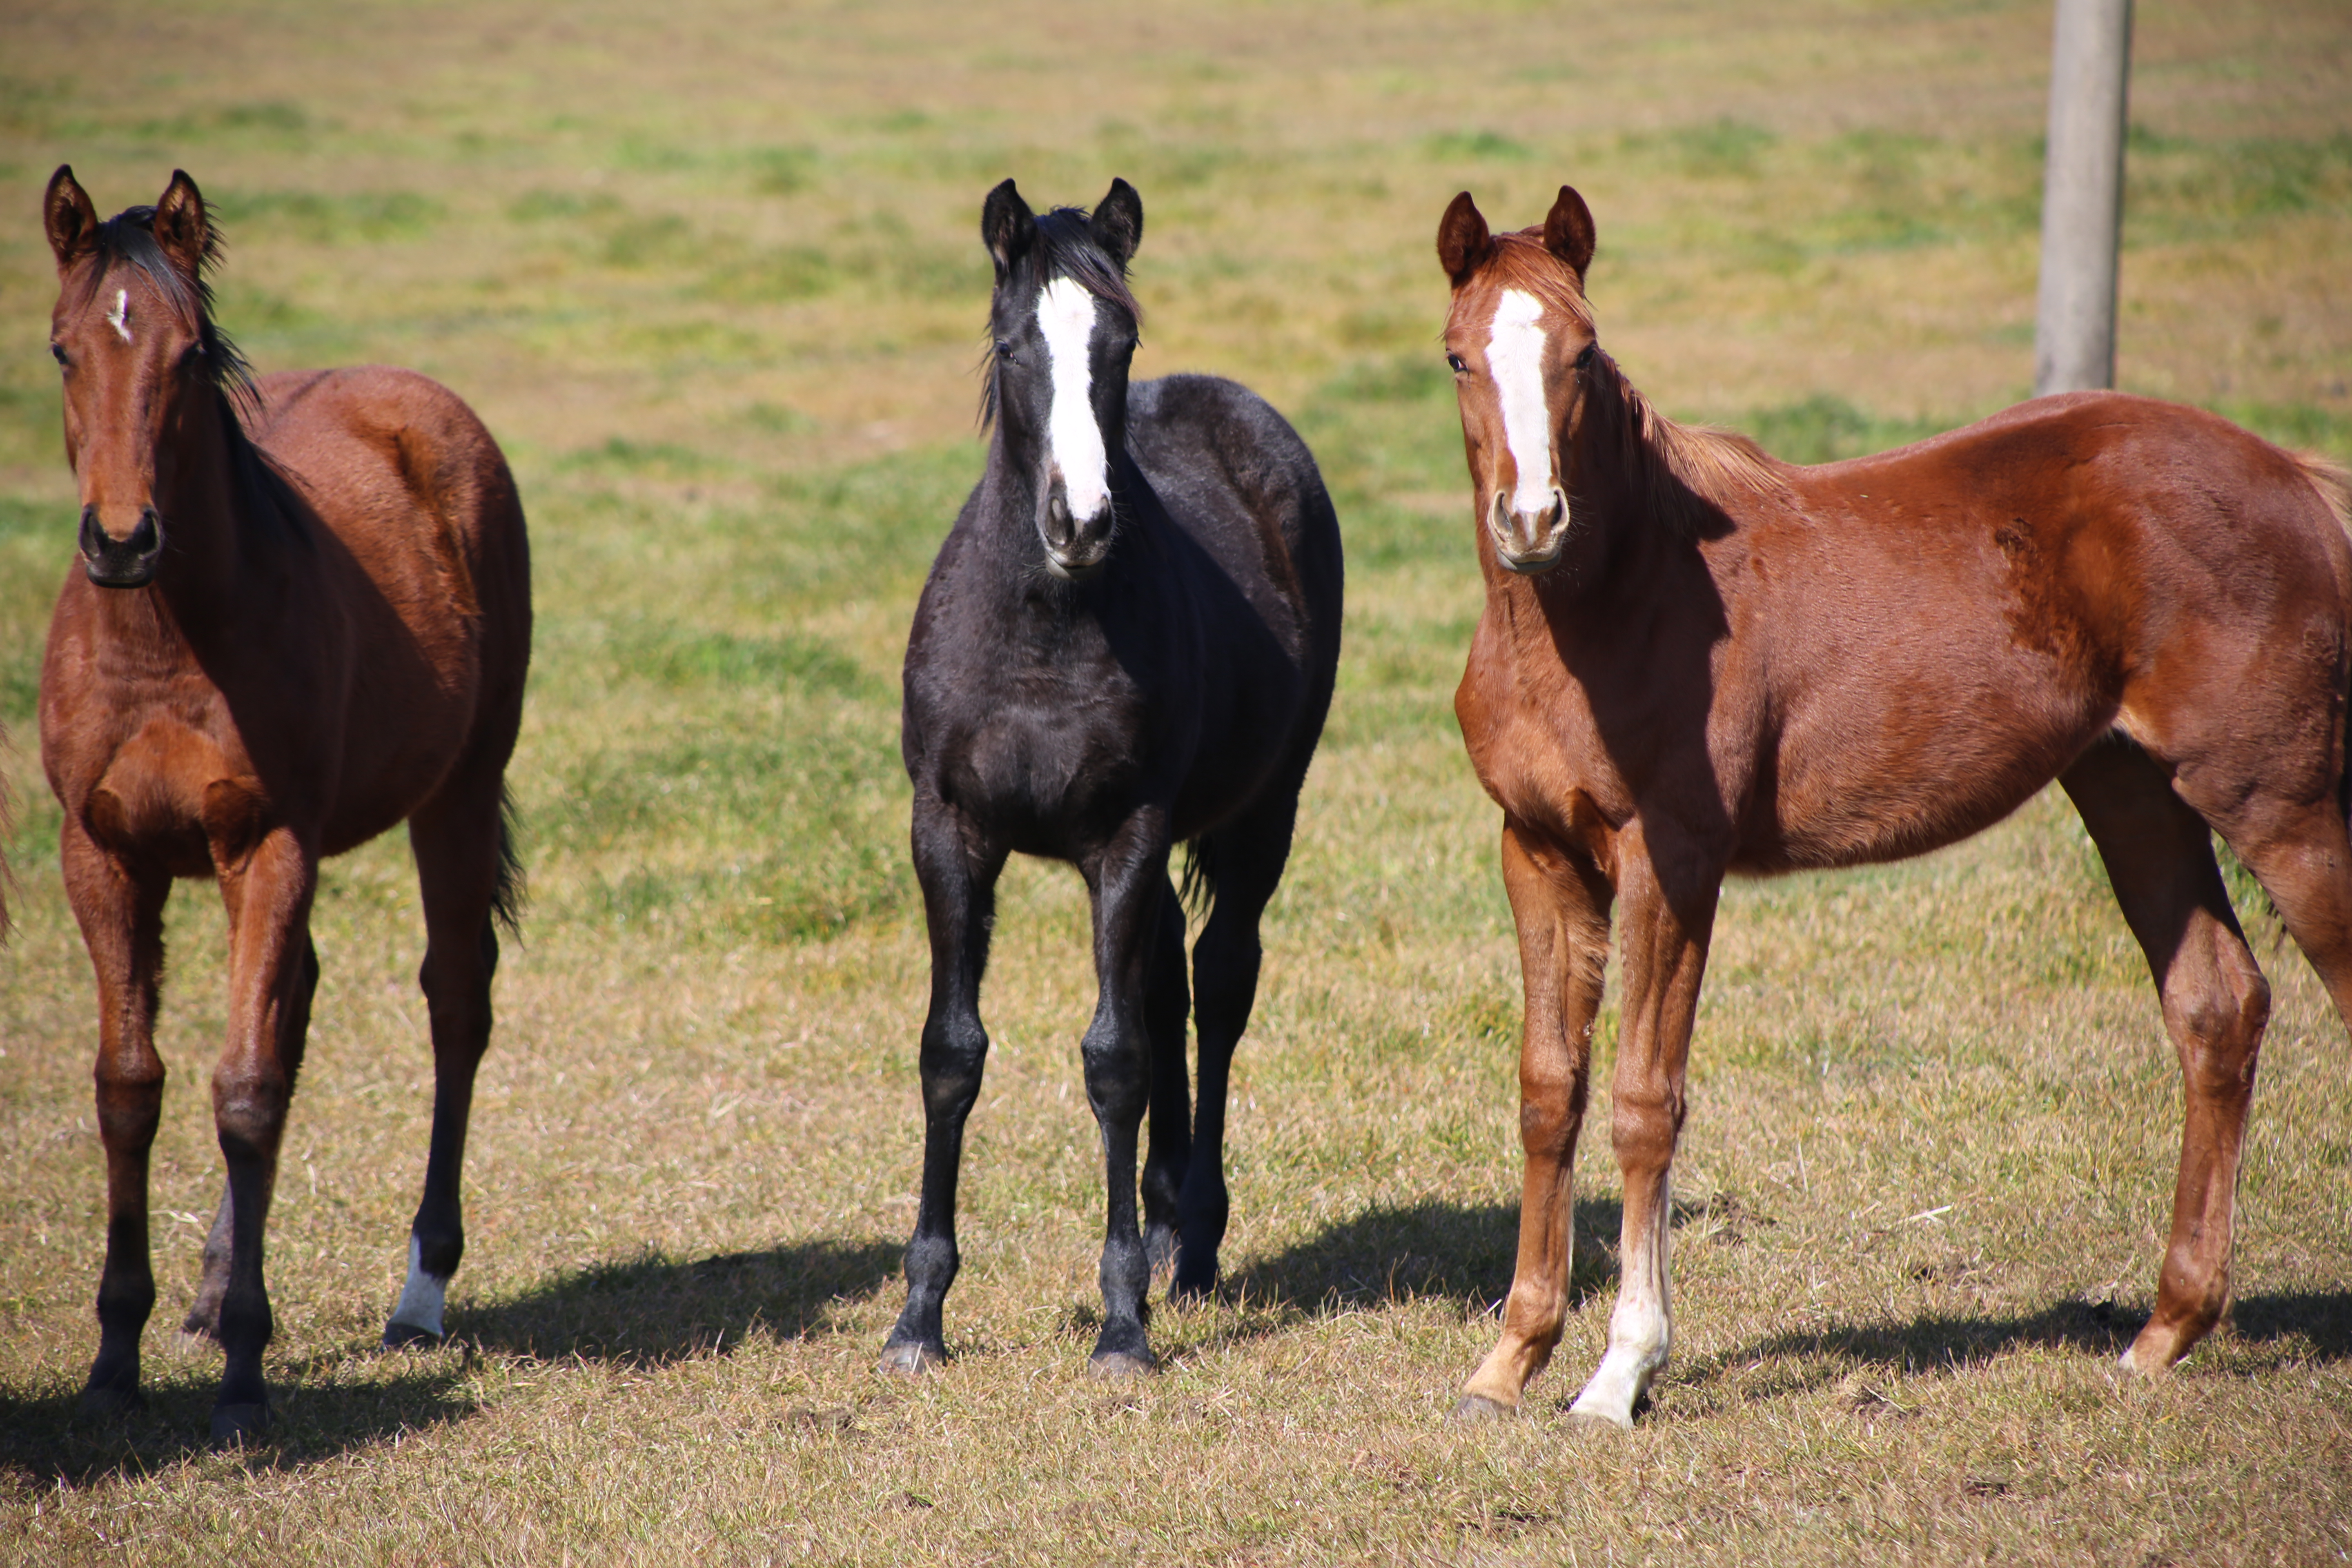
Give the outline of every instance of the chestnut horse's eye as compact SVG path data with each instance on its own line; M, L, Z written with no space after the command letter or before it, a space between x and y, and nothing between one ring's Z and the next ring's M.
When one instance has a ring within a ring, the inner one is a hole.
M1468 369L1467 365L1458 354L1448 353L1447 363L1452 371L1456 374L1466 374Z
M1589 368L1594 358L1597 349L1597 343L1588 343L1580 352L1574 363L1575 368L1580 371Z
M60 366L66 365L68 362L67 352L60 343L52 342L49 346L53 357Z

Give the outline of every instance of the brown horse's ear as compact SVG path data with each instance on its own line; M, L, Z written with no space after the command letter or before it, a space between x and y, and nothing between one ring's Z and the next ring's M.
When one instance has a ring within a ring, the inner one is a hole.
M1017 191L1014 181L1008 177L991 192L984 204L982 223L982 237L994 265L996 281L1001 284L1035 239L1035 215Z
M1088 220L1093 237L1124 270L1139 246L1143 229L1143 212L1139 196L1131 185L1122 178L1115 177L1109 190Z
M1596 247L1596 226L1587 205L1575 188L1563 184L1546 220L1543 234L1545 247L1574 270L1580 289Z
M1493 247L1488 226L1466 190L1454 196L1442 218L1437 237L1437 255L1454 287L1460 288L1490 257Z
M61 164L54 173L44 195L45 228L61 276L94 249L99 221L93 205L74 176L69 165Z
M211 232L204 201L194 181L184 171L175 169L171 182L155 205L152 230L157 245L191 284L197 280L212 248Z

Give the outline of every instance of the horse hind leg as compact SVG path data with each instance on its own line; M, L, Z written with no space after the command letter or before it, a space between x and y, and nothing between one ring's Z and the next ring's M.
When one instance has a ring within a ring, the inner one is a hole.
M1154 1273L1173 1268L1176 1259L1179 1202L1189 1166L1192 1143L1192 1095L1186 1056L1187 1022L1191 1008L1183 942L1186 916L1173 884L1167 885L1149 954L1143 1016L1151 1054L1151 1085L1148 1114L1149 1152L1142 1171L1141 1190L1146 1254Z
M2140 749L2110 742L2095 748L2061 776L2102 856L2123 913L2150 965L2184 1080L2184 1125L2171 1226L2152 1318L2121 1357L2126 1368L2147 1374L2161 1372L2184 1356L2218 1321L2228 1302L2235 1188L2261 1042L2269 1016L2270 990L2242 937L2214 858L2206 820L2175 794L2168 780Z
M427 950L418 978L426 998L435 1060L434 1108L425 1184L413 1224L404 1287L383 1333L386 1348L438 1342L444 1336L445 1293L464 1252L461 1177L475 1080L492 1030L491 989L499 952L496 924L512 918L514 867L499 775L490 772L445 793L411 818L411 835L427 929Z

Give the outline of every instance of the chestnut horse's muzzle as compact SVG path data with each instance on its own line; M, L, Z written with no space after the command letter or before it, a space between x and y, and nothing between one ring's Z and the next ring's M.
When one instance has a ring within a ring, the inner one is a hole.
M1563 490L1555 485L1549 491L1549 504L1538 512L1523 512L1513 509L1506 493L1498 488L1490 503L1487 522L1499 563L1507 570L1525 576L1542 573L1559 563L1570 524L1569 503Z
M164 545L164 534L160 516L152 506L142 507L133 531L125 539L116 539L100 521L95 505L85 505L80 516L79 546L89 579L98 585L115 588L140 588L152 583L158 572Z

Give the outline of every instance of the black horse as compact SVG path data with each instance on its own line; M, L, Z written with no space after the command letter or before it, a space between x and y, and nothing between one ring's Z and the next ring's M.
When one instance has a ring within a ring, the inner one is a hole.
M929 919L933 984L919 1054L927 1131L920 1205L906 1259L909 1298L883 1353L884 1369L916 1373L943 1358L941 1304L959 1266L953 1218L964 1124L980 1089L988 1042L978 1008L999 871L1011 850L1073 862L1091 891L1098 1004L1081 1044L1086 1088L1102 1138L1109 1204L1100 1279L1107 1310L1092 1364L1110 1375L1150 1370L1145 1298L1151 1265L1173 1258L1178 1292L1211 1291L1228 1211L1221 1153L1228 1068L1254 1002L1261 955L1257 926L1287 858L1300 789L1332 694L1340 633L1342 561L1336 515L1309 450L1271 406L1235 383L1192 374L1128 385L1140 313L1124 276L1143 228L1139 197L1117 180L1095 213L1060 207L1038 218L1007 179L987 197L981 227L996 271L984 419L993 424L987 468L943 545L916 611L905 668L902 752L913 785L912 853ZM1168 873L1171 845L1190 845L1188 882L1209 894L1210 912L1193 954L1199 1049L1198 1125L1187 1083L1184 908ZM1137 1133L1148 1104L1151 1145L1142 1181L1145 1235L1136 1216Z

